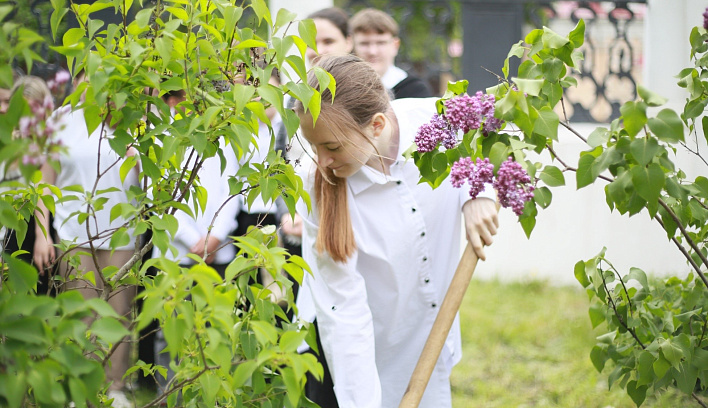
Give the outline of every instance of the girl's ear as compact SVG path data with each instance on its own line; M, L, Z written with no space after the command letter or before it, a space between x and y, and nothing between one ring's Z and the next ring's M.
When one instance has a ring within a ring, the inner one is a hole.
M387 116L383 113L380 112L375 114L371 121L370 125L372 129L373 133L373 137L380 137L385 128L387 121Z

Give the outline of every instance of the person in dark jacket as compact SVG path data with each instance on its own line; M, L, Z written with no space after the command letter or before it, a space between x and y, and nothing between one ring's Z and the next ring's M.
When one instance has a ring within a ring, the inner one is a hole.
M356 13L349 21L349 30L353 40L355 54L370 64L379 75L385 87L393 92L395 99L432 97L433 94L429 86L421 79L411 75L394 64L400 46L399 27L395 20L383 11L371 8L367 8Z

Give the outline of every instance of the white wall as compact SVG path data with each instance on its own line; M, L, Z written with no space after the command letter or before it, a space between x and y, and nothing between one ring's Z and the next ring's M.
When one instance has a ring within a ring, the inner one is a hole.
M630 218L617 212L612 213L606 203L603 189L606 183L600 180L590 186L576 191L575 172L565 172L566 186L552 188L553 201L547 209L539 211L536 227L528 240L513 212L503 207L500 211L500 229L493 245L487 249L487 261L479 263L475 275L477 279L524 280L541 279L557 284L578 285L572 272L576 262L594 257L606 246L606 256L621 273L626 273L630 267L637 267L650 274L663 275L674 273L684 276L688 268L681 255L669 241L658 223L649 219L648 213L644 211ZM560 142L556 147L557 154L569 165L576 166L578 153L586 148L582 142L567 130L559 135ZM597 125L581 124L575 128L586 137ZM542 157L541 161L547 164L552 163L548 157Z

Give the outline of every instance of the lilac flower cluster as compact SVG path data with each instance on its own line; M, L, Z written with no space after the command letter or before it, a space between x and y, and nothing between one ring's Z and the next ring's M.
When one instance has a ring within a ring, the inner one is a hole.
M470 187L470 197L474 199L484 190L486 183L491 183L497 191L498 200L503 207L510 207L518 215L522 214L525 202L533 198L534 187L531 183L530 177L520 164L514 161L511 157L500 165L495 179L493 171L494 167L486 157L483 161L478 157L474 163L469 157L463 157L451 166L450 176L451 184L458 189L467 182Z
M32 114L29 116L24 116L20 118L18 126L17 135L22 138L31 140L22 158L22 164L39 166L45 162L48 152L55 161L58 157L57 153L62 143L53 140L56 133L62 127L61 122L62 110L54 113L54 103L51 96L47 96L43 101L33 100L28 101ZM68 81L70 77L65 71L59 71L54 78L47 83L53 89L57 89Z
M440 142L447 149L453 149L457 144L457 132L461 130L465 133L481 127L484 134L496 131L501 128L503 121L494 117L494 107L495 97L479 91L473 97L464 94L445 101L445 116L434 115L430 121L419 128L415 138L416 147L419 152L429 152L435 150Z
M453 164L451 168L450 175L451 182L454 187L460 188L466 181L470 187L469 193L472 198L476 198L485 188L485 183L492 182L494 175L493 171L494 167L486 157L484 160L477 158L475 163L468 157L463 157Z
M445 101L445 116L452 128L461 130L465 133L475 129L482 127L485 134L497 130L501 127L502 121L498 119L494 118L494 105L495 99L494 95L488 95L478 90L474 97L465 94Z
M452 131L445 120L440 116L435 114L428 123L422 125L418 130L415 139L416 146L419 152L429 152L435 149L440 142L448 149L454 148L457 142L456 134Z
M704 29L708 30L708 8L706 8L706 10L703 14L704 21L703 24Z
M497 191L499 203L504 207L510 207L516 215L521 215L525 202L530 201L533 197L534 186L531 183L529 175L519 164L509 157L507 161L503 162L500 166L493 184L494 187Z

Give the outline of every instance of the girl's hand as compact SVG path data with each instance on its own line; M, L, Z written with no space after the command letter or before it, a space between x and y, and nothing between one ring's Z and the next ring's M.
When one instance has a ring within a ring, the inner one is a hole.
M43 276L45 272L45 268L47 268L54 262L56 254L52 238L49 236L45 237L43 233L40 230L36 235L33 251L33 260L41 276Z
M464 216L467 239L471 244L473 249L480 260L486 260L486 256L484 252L484 246L492 245L493 239L493 235L496 235L499 224L498 219L498 206L494 200L487 198L478 198L467 201L462 208Z
M281 219L281 226L283 234L301 237L302 235L302 230L303 226L302 222L302 218L296 213L293 219L289 214L284 214Z
M208 242L206 245L207 257L203 260L208 264L212 263L215 258L216 252L220 244L220 240L213 235L209 235ZM190 248L190 252L199 256L204 256L204 253L206 236L200 239L197 243Z

